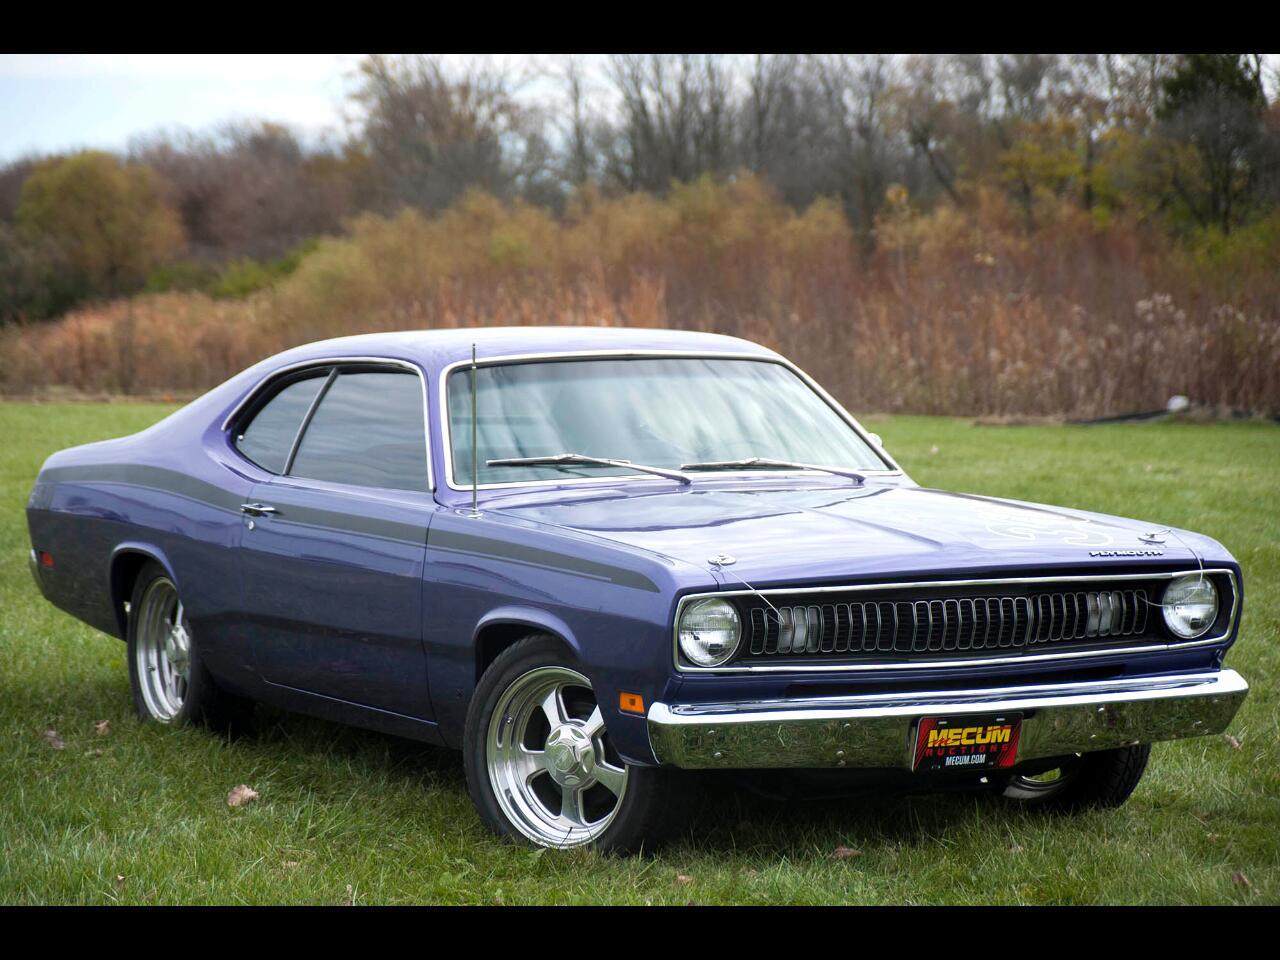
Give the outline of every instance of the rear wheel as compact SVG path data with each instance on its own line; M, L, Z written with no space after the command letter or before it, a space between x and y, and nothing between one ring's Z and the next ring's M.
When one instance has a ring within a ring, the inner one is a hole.
M1084 809L1117 807L1125 802L1141 780L1148 762L1151 748L1149 744L1083 754L1064 759L1057 766L1032 773L1016 773L1010 776L1002 787L1002 794L1006 799L1031 807L1072 812Z
M468 711L464 748L468 786L479 813L488 826L500 834L546 847L563 848L591 845L605 852L629 852L657 841L664 825L665 801L675 785L671 771L627 765L614 750L590 681L556 639L543 635L531 635L502 653L482 676Z
M136 710L142 718L162 723L204 722L219 729L245 722L252 709L252 703L221 690L205 667L182 600L174 582L159 564L149 561L140 572L132 593L127 632L130 681Z

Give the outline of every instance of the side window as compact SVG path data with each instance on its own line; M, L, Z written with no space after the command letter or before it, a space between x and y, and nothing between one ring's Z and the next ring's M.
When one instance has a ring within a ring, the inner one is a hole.
M423 401L419 378L411 373L384 371L342 372L327 390L306 430L290 471L291 476L350 484L422 491L427 490L427 469Z
M293 382L283 388L262 406L236 438L235 446L246 457L263 468L277 474L285 472L288 457L302 421L325 380L328 370L322 370L313 375Z

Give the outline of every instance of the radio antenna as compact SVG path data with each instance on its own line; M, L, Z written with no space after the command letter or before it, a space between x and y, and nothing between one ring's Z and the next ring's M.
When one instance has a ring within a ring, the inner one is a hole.
M472 348L472 359L470 372L471 386L471 436L472 458L472 507L471 516L476 518L480 515L478 509L478 450L477 407L476 378L476 347L474 342Z

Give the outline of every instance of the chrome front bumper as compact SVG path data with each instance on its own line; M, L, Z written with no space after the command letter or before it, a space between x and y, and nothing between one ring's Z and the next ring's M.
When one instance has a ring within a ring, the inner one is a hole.
M921 718L994 713L1020 713L1023 719L1016 761L1088 752L1135 744L1220 733L1227 727L1247 694L1249 684L1234 670L1088 682L957 691L896 693L799 700L676 705L653 703L646 718L653 752L660 763L683 768L911 768L915 732Z

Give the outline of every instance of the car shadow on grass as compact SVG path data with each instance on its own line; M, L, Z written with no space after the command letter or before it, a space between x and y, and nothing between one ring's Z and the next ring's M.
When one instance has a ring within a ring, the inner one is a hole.
M677 773L683 783L681 810L671 810L672 823L666 849L691 848L703 853L750 851L768 856L812 855L814 847L910 844L935 837L970 821L980 812L1003 811L1018 816L991 794L965 790L920 791L898 783L867 783L856 774L831 771L743 771L729 772ZM461 752L259 705L253 725L238 738L242 746L276 755L282 749L304 764L331 764L335 776L329 788L335 797L366 788L369 781L425 787L439 800L469 804Z
M435 788L456 788L465 792L465 780L460 752L443 747L257 704L250 723L231 734L230 740L243 748L274 754L284 749L291 757L306 763L327 763L340 768L340 774L335 770L335 777L350 776L355 790L358 779L402 780L407 784L421 781Z
M859 782L859 774L839 771L720 771L678 774L686 785L680 809L670 811L670 836L658 850L735 854L747 851L767 857L812 856L815 849L909 845L962 829L977 817L1023 818L1031 814L1011 808L989 793L956 790L928 792L897 784ZM461 753L454 750L258 704L249 723L233 731L191 731L199 736L214 738L256 759L291 768L311 793L328 802L342 803L356 795L390 786L422 791L423 804L442 804L454 811L470 806ZM115 716L123 721L118 680L105 678L80 686L74 703L35 698L27 690L27 713L63 720L87 728L89 716Z
M927 842L972 823L976 817L1027 815L1011 809L990 789L923 787L892 778L878 780L836 771L741 771L699 774L692 782L688 821L673 832L672 846L687 845L701 853L734 852L775 857L812 855L815 847L860 849Z

